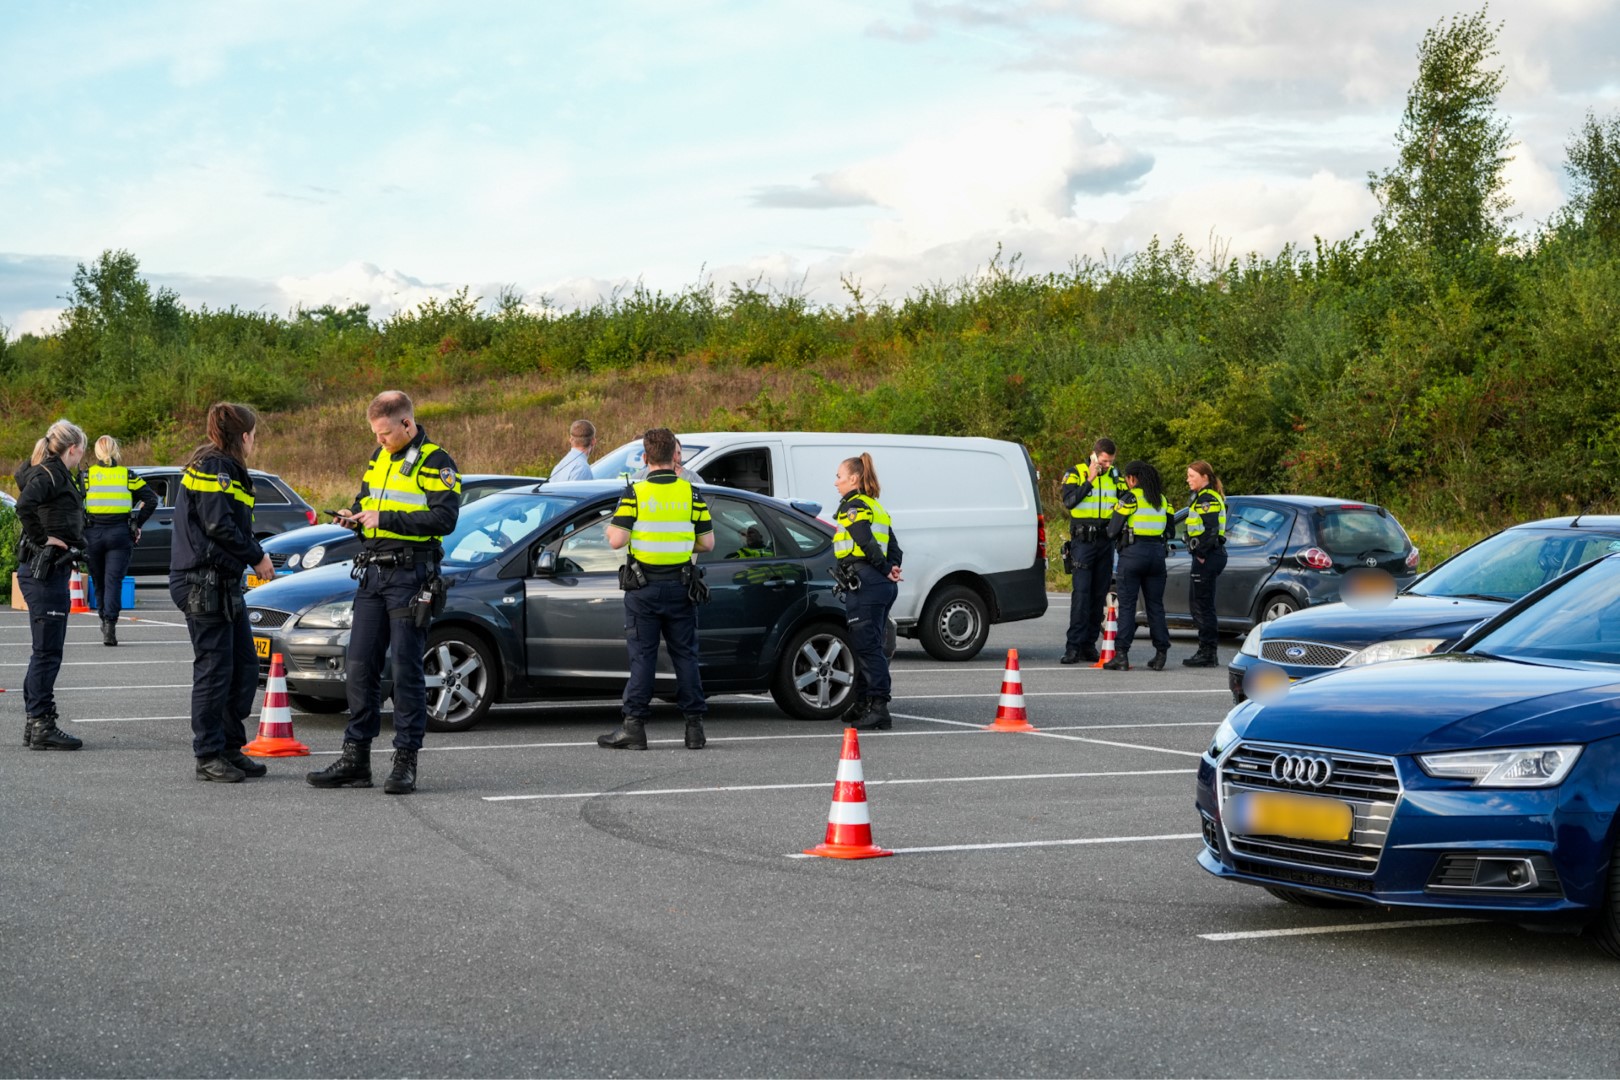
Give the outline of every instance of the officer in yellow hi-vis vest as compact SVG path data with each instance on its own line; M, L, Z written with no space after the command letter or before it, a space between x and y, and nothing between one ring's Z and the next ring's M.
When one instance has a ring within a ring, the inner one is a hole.
M373 452L353 506L335 515L338 523L356 529L365 540L353 572L358 581L347 657L346 680L350 717L340 758L326 769L306 776L315 787L371 787L370 742L380 734L383 663L392 645L392 687L395 754L384 789L390 795L415 791L418 753L425 735L427 714L424 662L430 620L444 601L438 567L443 554L440 540L454 529L459 515L461 484L454 460L415 422L413 402L403 391L385 391L372 400L366 413L379 448ZM449 702L448 692L438 698L440 708Z
M853 704L842 720L846 726L864 730L888 730L893 726L889 709L892 686L888 659L884 652L889 614L896 599L903 555L889 514L878 501L882 489L871 454L864 452L859 456L842 460L833 480L841 501L835 515L836 529L833 544L836 561L834 574L845 609L851 644L857 663Z
M713 550L715 540L709 510L691 483L675 472L676 438L669 428L654 428L643 435L643 457L649 469L645 478L629 484L605 532L612 549L628 549L620 580L625 592L625 626L630 673L623 695L621 726L597 740L603 748L645 750L660 637L666 644L677 680L677 704L685 718L685 748L700 749L707 743L702 721L707 708L699 670L697 598L705 591L692 555Z
M1091 663L1099 659L1097 640L1102 627L1106 599L1114 569L1114 550L1106 531L1125 481L1113 467L1117 447L1110 438L1098 438L1087 463L1075 465L1062 479L1061 498L1071 520L1065 568L1072 574L1072 593L1063 664Z
M1190 613L1198 632L1199 647L1194 656L1183 659L1182 664L1189 667L1212 667L1218 664L1218 619L1215 600L1217 581L1227 562L1226 544L1227 514L1223 485L1209 463L1199 460L1188 466L1186 477L1192 496L1186 519L1187 547L1192 560L1190 571Z
M85 484L85 548L100 617L104 646L117 646L116 625L120 616L123 580L142 527L159 506L157 496L142 479L120 464L120 449L116 438L105 434L94 443L97 463L88 469Z
M1164 603L1166 580L1166 535L1172 515L1156 468L1145 461L1132 461L1124 469L1128 490L1122 491L1107 533L1119 548L1118 571L1118 632L1115 658L1104 666L1108 670L1129 670L1128 653L1136 631L1135 615L1139 591L1145 604L1148 626L1155 654L1146 667L1156 671L1164 669L1170 642Z

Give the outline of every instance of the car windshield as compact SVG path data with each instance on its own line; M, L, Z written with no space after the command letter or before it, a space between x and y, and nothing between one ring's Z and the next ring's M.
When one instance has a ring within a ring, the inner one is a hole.
M1536 588L1577 567L1609 553L1620 551L1620 538L1609 535L1593 535L1566 528L1554 530L1513 530L1501 532L1463 551L1414 584L1410 592L1422 596L1496 598L1506 601L1518 600Z
M498 493L462 508L455 530L443 540L446 563L462 566L476 566L495 558L538 530L542 526L575 506L577 501L569 498L521 493Z
M619 479L623 474L636 472L644 467L641 440L636 440L622 445L606 454L591 465L591 472L595 479ZM706 445L700 445L681 443L683 461L688 462L706 449Z
M1406 536L1394 518L1371 507L1345 507L1330 509L1320 515L1318 526L1319 544L1331 555L1356 557L1376 552L1402 553L1406 550L1408 543Z
M1470 646L1468 651L1514 659L1620 664L1620 556L1601 561L1567 581Z

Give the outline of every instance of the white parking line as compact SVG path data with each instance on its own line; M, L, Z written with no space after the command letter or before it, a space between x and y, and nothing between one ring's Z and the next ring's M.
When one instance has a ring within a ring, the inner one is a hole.
M192 645L190 639L176 640L158 640L154 641L130 638L126 636L122 641L120 647L131 646L137 647L159 645ZM97 637L65 640L64 645L101 645L101 638ZM0 642L0 649L7 648L32 648L31 640Z
M1441 918L1437 919L1411 920L1269 930L1203 934L1197 935L1201 939L1214 942L1295 936L1389 930L1411 928L1461 925L1478 923L1485 920L1466 918Z
M190 682L182 684L154 684L150 685L78 687L74 686L65 687L59 685L53 688L55 694L78 692L121 692L163 689L190 689L194 685ZM20 692L20 688L6 688L3 692Z
M1060 839L1054 840L965 844L890 849L894 855L907 854L1012 849L1054 846L1075 846L1173 840L1200 839L1201 833L1187 833L1117 837ZM810 859L819 857L802 852L785 854L785 857L795 859Z
M823 780L818 782L760 785L738 785L659 789L614 790L604 791L494 796L482 797L483 801L525 801L638 796L787 790L811 788L831 789L834 782ZM866 787L1002 781L1174 775L1188 775L1195 770L1176 769L1172 770L1134 770L1126 771L988 775L956 777L865 780Z
M1213 694L1230 695L1228 688L1213 689L1111 690L1066 691L1023 691L1023 697L1105 696L1109 697L1147 695L1181 695ZM987 693L897 694L890 700L928 700L945 699L1000 698L1000 692Z
M94 666L98 667L132 665L149 665L169 662L182 663L191 663L188 659L178 657L167 662L160 659L128 660L78 661L63 661L61 667L80 666ZM20 661L18 662L0 662L0 667L27 667L32 661Z
M1189 751L1068 735L1046 730L1033 730L1035 731L1011 733L1029 736L1035 736L1100 745L1172 754L1182 756L1202 757L1202 751ZM964 721L960 721L898 713L891 713L895 718L911 719L983 730L985 725Z
M478 744L454 746L424 746L420 752L454 752L543 748L600 748L594 738L587 741L560 741L507 744ZM843 740L842 728L836 731L787 735L731 736L708 736L707 744L805 740ZM907 732L890 731L881 733L870 733L869 737L887 738L917 736L969 735L967 731L929 731ZM648 739L649 747L661 746L684 747L684 738ZM315 751L315 755L339 756L340 750Z

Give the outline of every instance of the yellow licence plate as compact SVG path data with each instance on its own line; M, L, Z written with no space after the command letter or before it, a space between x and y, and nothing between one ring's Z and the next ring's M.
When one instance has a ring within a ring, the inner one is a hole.
M1226 815L1228 829L1239 834L1274 836L1323 842L1346 842L1350 840L1354 825L1354 813L1350 804L1334 799L1283 792L1244 791L1236 793L1227 800Z
M255 588L268 583L270 579L264 579L252 574L248 574L246 578L246 584L247 588Z
M256 655L261 658L269 658L271 654L271 642L269 638L264 637L254 636L254 643Z

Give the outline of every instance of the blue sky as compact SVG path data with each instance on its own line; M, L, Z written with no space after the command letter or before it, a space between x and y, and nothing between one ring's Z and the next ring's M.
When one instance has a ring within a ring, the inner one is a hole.
M110 247L134 251L148 276L192 302L286 311L298 304L369 302L381 313L466 286L489 298L505 285L562 304L586 302L630 280L658 288L758 278L838 304L844 277L887 299L976 272L1000 246L1036 271L1137 249L1155 233L1234 253L1347 235L1373 216L1364 174L1387 165L1422 31L1462 8L1420 0L1223 0L1056 0L914 3L686 0L682 3L209 3L205 2L7 4L0 21L0 320L13 334L50 328L75 265ZM1562 203L1563 146L1586 112L1620 109L1620 5L1609 0L1507 0L1491 6L1510 83L1502 103L1521 142L1509 181L1527 225Z

